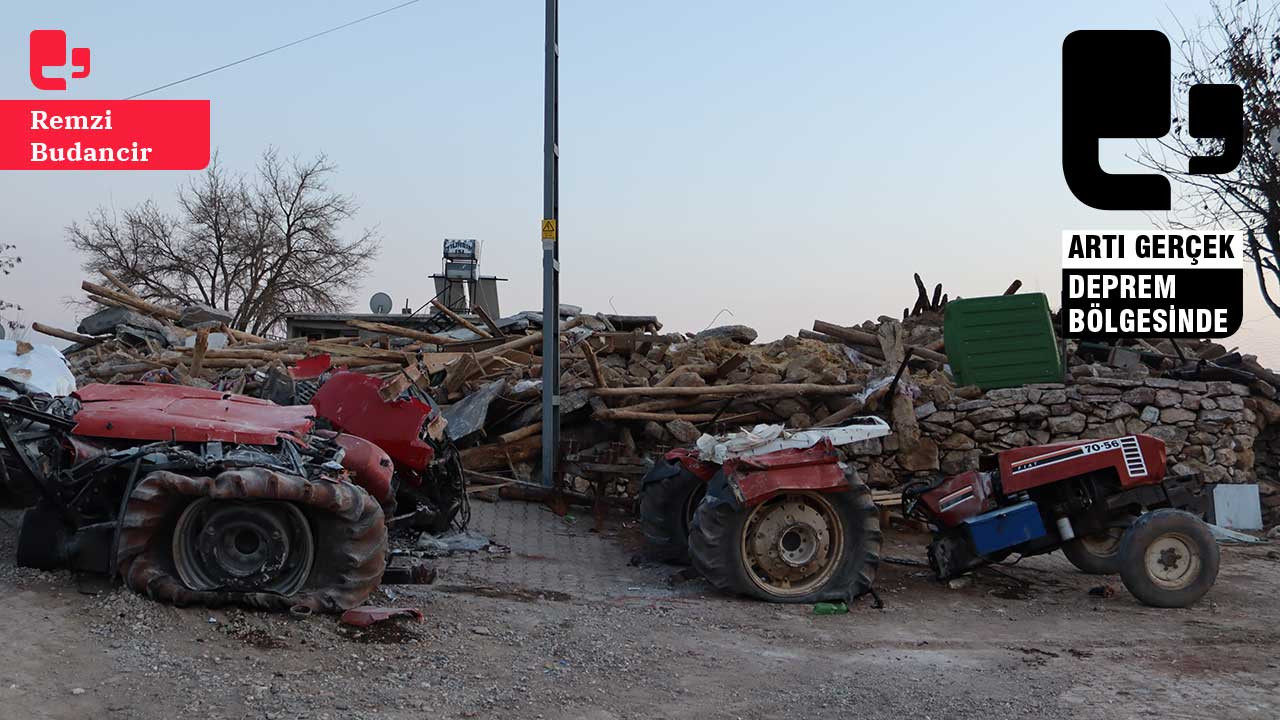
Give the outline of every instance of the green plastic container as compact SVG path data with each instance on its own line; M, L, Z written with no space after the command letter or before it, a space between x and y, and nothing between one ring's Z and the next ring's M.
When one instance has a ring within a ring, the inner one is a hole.
M1047 297L1041 293L962 299L947 303L944 318L944 339L951 371L960 385L976 385L985 390L1020 386L1035 383L1054 383L1063 381L1063 370Z

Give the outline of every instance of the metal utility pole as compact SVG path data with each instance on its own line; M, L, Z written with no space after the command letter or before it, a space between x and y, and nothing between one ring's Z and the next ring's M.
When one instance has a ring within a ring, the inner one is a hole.
M550 487L556 480L560 430L559 295L558 201L558 0L546 0L544 114L544 171L542 231L543 271L542 418L542 483Z

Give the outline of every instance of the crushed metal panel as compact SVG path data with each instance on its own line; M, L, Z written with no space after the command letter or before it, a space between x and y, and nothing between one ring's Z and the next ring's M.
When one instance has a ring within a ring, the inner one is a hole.
M483 428L487 418L488 408L498 397L507 384L503 378L489 383L443 411L443 415L447 422L446 433L451 440L458 441Z
M273 446L282 435L300 437L311 431L313 410L310 406L279 406L264 400L212 390L167 384L132 383L115 385L92 384L76 392L75 397L81 401L81 407L74 417L76 425L73 431L77 435L138 440L189 442L232 442Z
M380 395L381 381L369 376L348 371L342 371L334 374L323 384L312 399L316 413L330 422L334 429L369 440L384 450L397 463L419 472L425 470L434 457L434 450L422 437L424 425L434 416L433 407L419 400L410 398L384 402Z
M0 377L20 384L36 392L55 396L67 396L76 390L75 377L71 372L62 353L50 345L21 343L23 352L19 352L19 342L14 340L0 340ZM0 388L0 398L5 391Z

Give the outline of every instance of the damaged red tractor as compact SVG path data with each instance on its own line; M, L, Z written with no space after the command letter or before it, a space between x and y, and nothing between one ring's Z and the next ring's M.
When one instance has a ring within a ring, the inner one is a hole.
M1083 572L1119 575L1135 598L1154 607L1186 607L1201 598L1216 580L1220 552L1204 518L1207 495L1198 476L1168 477L1164 442L1143 434L1118 438L1068 442L1009 450L983 457L978 470L946 478L913 481L903 491L903 514L926 522L935 536L928 549L929 563L939 579L947 579L1012 556L1042 555L1060 549ZM879 563L880 527L869 491L852 470L840 462L834 446L889 432L883 424L851 434L841 427L760 438L750 433L700 440L698 450L672 450L645 478L641 503L642 524L651 556L668 561L688 560L717 589L781 603L854 598L870 589Z
M381 436L363 437L308 405L280 406L264 400L175 384L90 385L62 398L28 394L0 403L0 478L9 496L32 505L23 513L17 545L18 564L42 569L67 568L121 577L131 589L174 604L239 604L251 607L334 612L360 605L382 581L423 579L420 574L387 571L387 530L399 486L410 473L417 486L436 483L435 464L456 465L451 444L428 430L439 413L428 404L412 397L379 404L398 415L396 444ZM447 487L437 489L436 519L452 520L466 501L454 487L455 467L441 468ZM363 399L352 373L338 372L323 385L334 408ZM395 451L414 446L414 457L392 457L378 445L385 442Z

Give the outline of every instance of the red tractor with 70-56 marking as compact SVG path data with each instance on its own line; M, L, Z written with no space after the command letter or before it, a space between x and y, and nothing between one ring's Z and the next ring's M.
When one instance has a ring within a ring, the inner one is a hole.
M1014 555L1029 556L1061 550L1082 572L1119 575L1137 600L1158 607L1185 607L1200 599L1216 581L1219 549L1203 517L1205 495L1198 476L1168 477L1165 443L1145 434L1117 438L1066 442L1008 450L983 457L977 470L950 477L912 481L903 490L903 514L928 523L934 537L927 550L931 568L943 580ZM840 459L835 446L889 433L887 425L873 417L843 428L763 434L761 429L718 438L703 436L697 450L675 450L665 456L645 478L641 503L642 524L652 556L665 560L688 560L719 590L776 602L810 602L852 598L871 589L879 562L881 534L870 491Z

